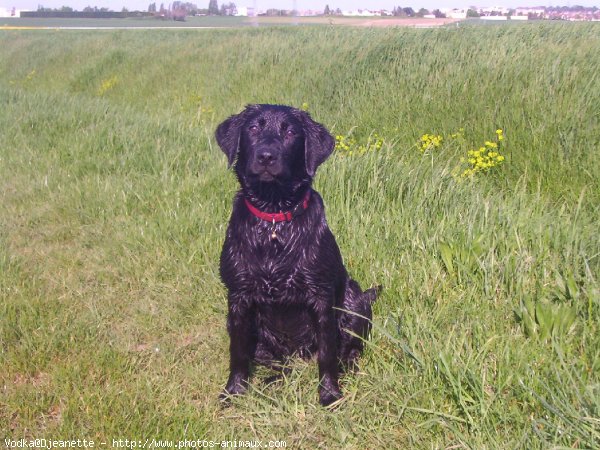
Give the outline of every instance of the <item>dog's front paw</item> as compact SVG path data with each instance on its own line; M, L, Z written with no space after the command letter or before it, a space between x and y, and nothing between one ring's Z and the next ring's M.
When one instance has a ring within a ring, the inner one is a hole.
M241 395L245 393L247 389L247 382L244 377L238 376L230 376L230 377L226 386L219 396L219 400L223 403L226 404L230 403L231 396Z
M330 386L329 387L321 386L319 390L319 398L321 406L328 406L342 398L342 393L338 387Z

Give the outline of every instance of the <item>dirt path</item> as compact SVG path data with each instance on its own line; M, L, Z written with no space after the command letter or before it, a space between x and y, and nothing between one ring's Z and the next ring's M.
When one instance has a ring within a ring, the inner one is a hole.
M422 28L437 27L458 21L458 19L446 18L437 18L433 19L421 18L411 18L405 19L399 18L382 18L384 19L372 20L365 20L358 25L366 27L389 27L404 26Z

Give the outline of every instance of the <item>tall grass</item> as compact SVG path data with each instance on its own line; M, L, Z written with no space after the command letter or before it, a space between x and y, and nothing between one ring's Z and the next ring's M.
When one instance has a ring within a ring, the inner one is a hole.
M0 35L0 310L0 428L6 437L173 439L286 439L288 447L531 448L598 446L600 441L599 366L599 170L600 34L593 24L541 24L509 27L475 27L432 30L383 30L312 27L204 31L4 32ZM258 375L250 394L223 410L216 400L227 374L226 298L217 273L218 257L236 183L211 135L218 122L251 102L306 103L313 116L338 134L350 132L362 143L375 131L386 140L382 149L359 156L334 155L322 166L315 182L326 203L328 221L337 238L349 270L364 285L382 283L386 290L375 306L374 330L357 374L343 378L345 399L335 412L318 407L316 365L296 361L292 373L279 383L265 386ZM460 183L451 175L462 153L492 137L498 127L505 131L506 162L494 171ZM464 127L465 141L422 154L415 144L422 133L450 134ZM563 327L562 317L573 309L575 318Z

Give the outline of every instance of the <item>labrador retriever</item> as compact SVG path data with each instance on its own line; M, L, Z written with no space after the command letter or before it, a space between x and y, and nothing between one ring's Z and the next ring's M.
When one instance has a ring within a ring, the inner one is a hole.
M240 188L233 201L233 208L220 259L220 275L228 291L227 327L230 338L230 374L221 398L244 393L249 382L251 363L277 367L294 355L308 358L316 354L319 370L319 401L326 406L342 398L338 380L340 369L354 366L369 332L372 313L371 306L377 295L377 288L362 291L358 283L349 277L334 237L326 222L322 197L310 187L317 168L333 152L335 141L324 126L315 122L307 112L286 106L261 104L248 106L240 113L225 120L216 130L216 139L236 174Z

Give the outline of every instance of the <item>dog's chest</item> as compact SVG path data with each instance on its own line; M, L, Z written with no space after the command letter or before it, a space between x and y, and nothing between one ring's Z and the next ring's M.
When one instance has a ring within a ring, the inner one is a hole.
M304 298L307 292L306 265L302 252L299 248L288 249L281 242L273 239L257 251L249 262L247 269L253 282L252 289L258 298L269 303L283 302L288 303L298 301Z
M309 264L307 258L311 251L312 244L306 240L306 236L301 236L292 229L291 224L285 223L274 227L264 226L255 228L251 234L231 235L225 245L222 260L224 280L230 289L244 291L258 301L269 303L288 303L304 302L308 294L310 273Z

